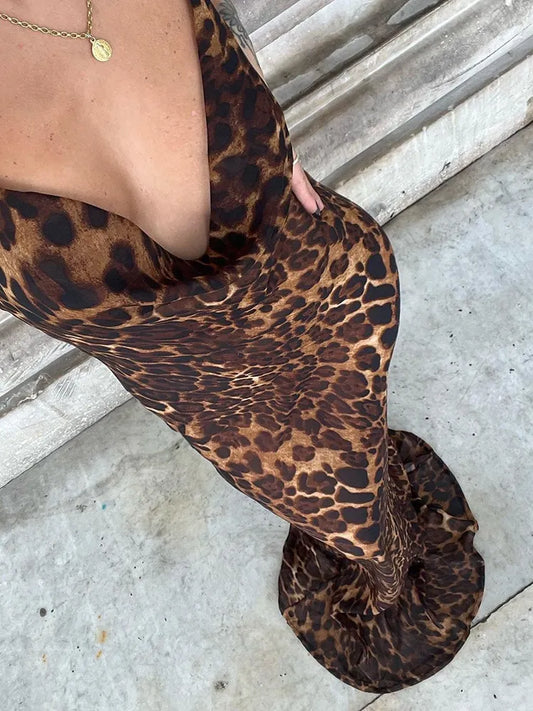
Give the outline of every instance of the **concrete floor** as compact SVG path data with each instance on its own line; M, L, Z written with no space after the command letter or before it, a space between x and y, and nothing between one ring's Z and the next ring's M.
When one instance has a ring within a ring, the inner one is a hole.
M455 473L480 524L476 545L486 560L486 593L469 640L449 666L418 686L381 697L354 690L324 670L297 640L277 609L277 577L287 524L228 485L203 458L161 420L132 399L0 490L0 707L6 711L278 711L437 710L455 711L524 710L531 708L533 641L532 481L529 477L533 455L533 339L530 332L533 267L533 124L517 134L386 225L399 263L402 293L400 330L389 377L389 422L392 427L408 429L425 438Z

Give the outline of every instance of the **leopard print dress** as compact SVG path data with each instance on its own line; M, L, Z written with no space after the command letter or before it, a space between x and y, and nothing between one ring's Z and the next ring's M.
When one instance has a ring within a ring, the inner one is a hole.
M290 523L279 574L279 609L303 645L318 662L345 683L369 692L390 692L421 681L446 666L464 643L484 592L484 563L472 543L478 525L452 472L427 443L413 433L387 427L387 375L399 325L399 278L392 247L383 229L364 209L307 175L326 206L319 218L309 214L291 192L293 152L282 110L210 0L191 0L206 103L212 207L208 253L199 260L181 260L168 252L127 219L74 199L0 189L0 307L53 337L72 344L104 363L135 398L179 433L210 462L228 483Z

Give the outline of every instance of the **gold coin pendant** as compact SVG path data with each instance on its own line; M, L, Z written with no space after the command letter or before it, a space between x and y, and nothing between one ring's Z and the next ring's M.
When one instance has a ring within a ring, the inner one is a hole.
M112 54L112 49L110 44L104 39L97 39L92 42L92 53L95 58L99 61L108 61Z

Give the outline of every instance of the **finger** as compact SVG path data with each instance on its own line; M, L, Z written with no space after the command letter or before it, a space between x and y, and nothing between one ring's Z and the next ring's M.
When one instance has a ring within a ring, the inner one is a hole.
M318 193L311 187L309 185L309 194L314 204L313 213L317 210L320 212L324 209L324 204Z
M317 206L321 212L323 210L325 206L324 203L316 191L313 190L314 197L316 201Z
M313 210L313 213L317 209L321 212L324 208L324 204L320 196L317 192L312 186L306 174L304 173L305 184L309 193L311 197L314 201L316 206Z
M293 184L293 191L299 201L308 213L313 214L317 209L317 202L311 190L303 183Z
M324 203L312 186L306 174L299 165L294 171L293 175L292 188L294 193L307 212L314 215L317 211L320 212L324 207Z

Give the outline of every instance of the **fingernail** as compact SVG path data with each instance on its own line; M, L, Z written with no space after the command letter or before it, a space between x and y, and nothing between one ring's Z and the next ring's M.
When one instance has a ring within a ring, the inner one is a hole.
M317 210L312 214L316 217L320 217L321 213L321 211L317 206Z

